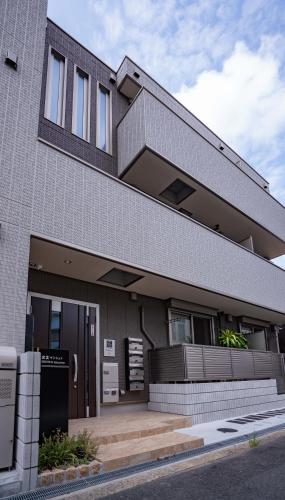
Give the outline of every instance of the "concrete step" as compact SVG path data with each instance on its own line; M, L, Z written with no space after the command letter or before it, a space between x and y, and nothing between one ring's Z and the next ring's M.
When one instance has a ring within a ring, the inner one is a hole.
M96 459L100 461L103 465L103 471L108 471L141 463L148 461L161 459L165 457L173 456L181 452L195 448L201 447L204 443L202 438L174 432L166 432L142 438L132 439L126 441L103 445L99 446Z
M147 411L142 412L130 412L122 414L105 415L105 416L86 419L69 420L69 435L75 435L80 431L85 429L93 435L99 445L115 443L124 441L167 433L174 430L192 426L192 418L189 416L177 415Z

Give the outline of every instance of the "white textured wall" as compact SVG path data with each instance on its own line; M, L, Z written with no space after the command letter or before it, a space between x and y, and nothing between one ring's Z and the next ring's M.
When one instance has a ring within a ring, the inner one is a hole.
M38 123L45 32L47 0L0 0L0 7L0 156L0 289L0 343L14 346L21 352L24 348L26 298L33 194L34 168L36 160L36 142ZM8 49L14 52L18 58L18 67L16 71L4 63L6 53Z

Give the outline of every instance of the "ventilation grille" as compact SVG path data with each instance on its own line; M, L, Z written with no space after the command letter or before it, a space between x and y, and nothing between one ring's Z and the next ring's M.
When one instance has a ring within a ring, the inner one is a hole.
M7 378L5 379L0 379L0 399L10 399L12 396L12 380Z

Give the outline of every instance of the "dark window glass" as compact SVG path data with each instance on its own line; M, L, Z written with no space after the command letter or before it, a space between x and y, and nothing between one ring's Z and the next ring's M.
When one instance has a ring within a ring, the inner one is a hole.
M53 122L57 123L58 121L60 110L59 111L60 104L59 100L60 92L60 59L55 56L57 55L53 54L53 58L52 79L51 102L51 114L50 118Z
M84 82L85 78L79 72L77 75L78 80L77 81L77 131L76 129L77 135L78 135L82 138L83 138L84 132Z
M60 338L61 318L61 312L57 311L51 311L50 331L49 340L49 348L54 349L59 349L60 347Z
M195 340L195 344L207 345L211 345L211 320L207 318L199 317L195 317L194 315L193 319L194 331Z
M98 121L99 119L98 130L98 147L106 152L110 152L110 95L107 89L103 88L104 87L99 86L99 114Z

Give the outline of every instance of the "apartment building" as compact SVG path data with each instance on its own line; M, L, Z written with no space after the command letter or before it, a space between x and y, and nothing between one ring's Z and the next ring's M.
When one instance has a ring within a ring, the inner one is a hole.
M279 378L283 375L279 344L279 330L285 322L285 272L270 261L285 253L285 208L270 193L270 187L265 179L134 62L126 56L117 70L111 68L46 17L47 0L8 0L0 2L1 51L0 87L1 95L0 118L1 149L0 164L0 344L16 346L18 352L37 349L68 349L70 353L69 418L94 416L114 411L148 407L150 383L222 381L226 380ZM235 353L217 345L221 328L229 328L247 335L249 350ZM152 402L152 409L164 409Z

